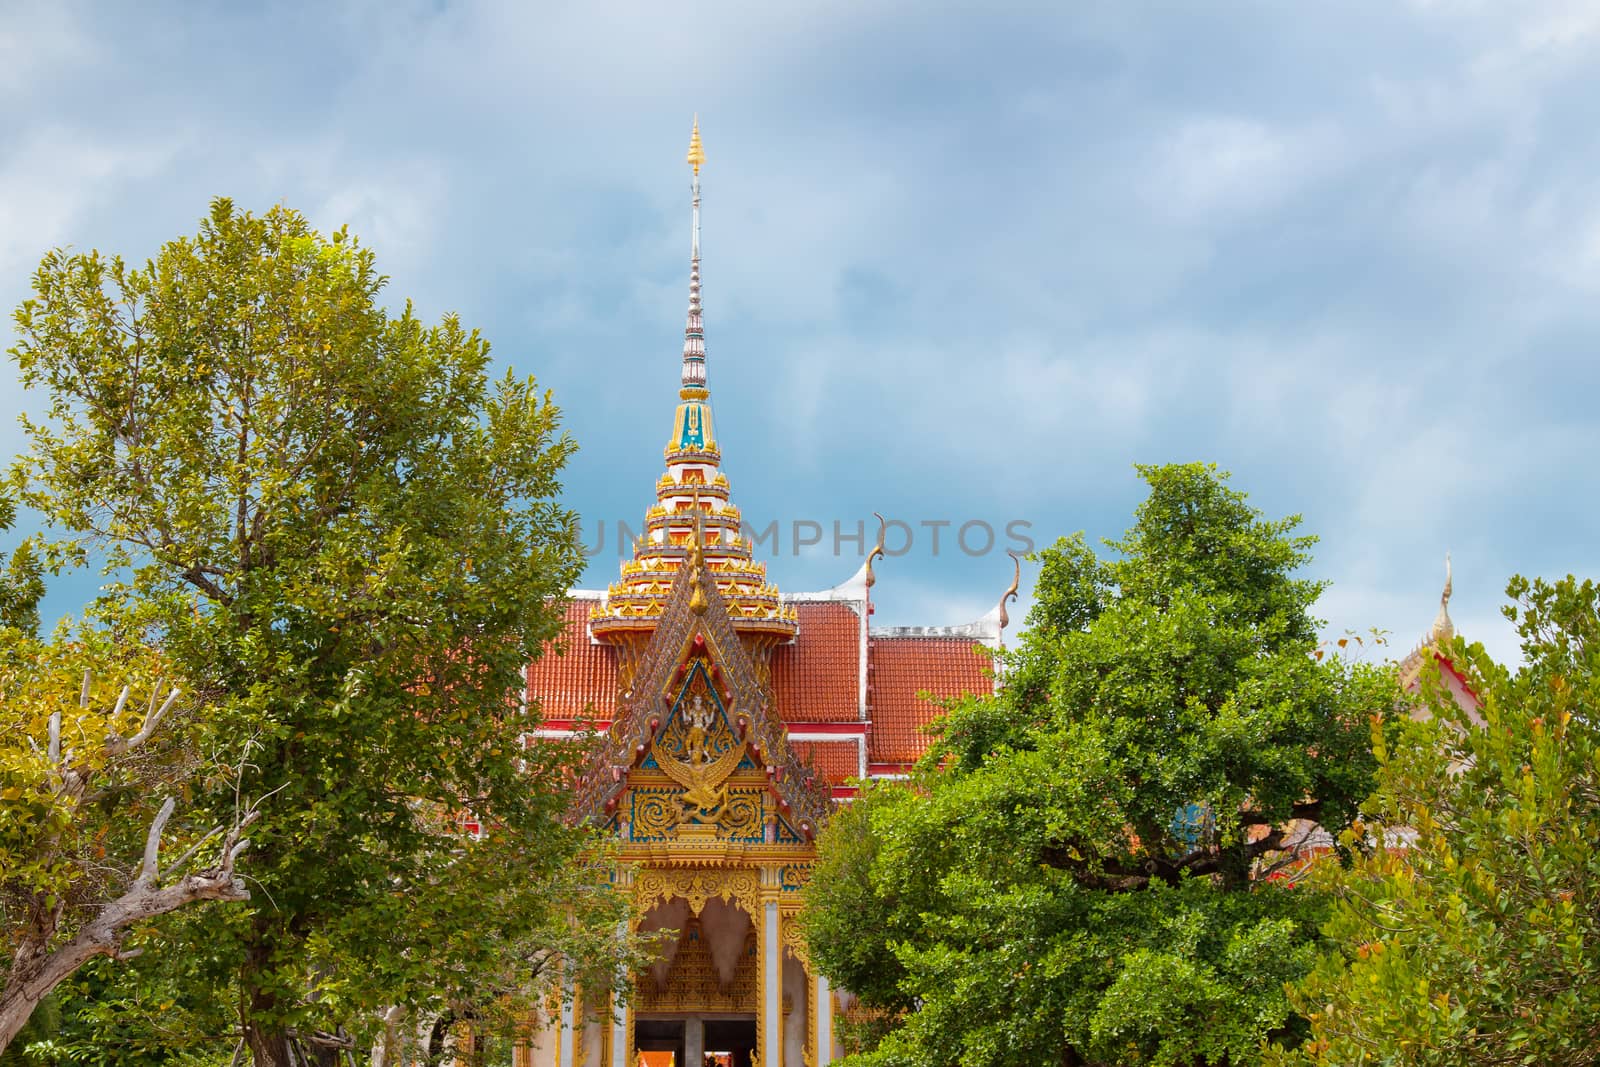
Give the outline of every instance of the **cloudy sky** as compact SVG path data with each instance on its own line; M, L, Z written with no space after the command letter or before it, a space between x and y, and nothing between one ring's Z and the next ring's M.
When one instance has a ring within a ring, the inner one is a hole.
M1003 555L968 556L950 543L961 523L1027 521L1039 542L1063 533L1119 534L1141 495L1134 462L1218 461L1268 514L1300 513L1316 535L1329 630L1385 628L1403 653L1434 616L1446 549L1454 552L1457 626L1507 656L1516 642L1497 611L1508 575L1600 572L1600 368L1600 7L1588 1L1230 4L654 3L0 4L0 304L15 307L43 250L60 244L143 257L195 224L218 194L257 210L285 202L328 229L346 223L377 251L395 302L410 296L429 318L453 311L488 334L500 359L553 388L582 451L569 476L570 501L610 539L585 584L615 575L615 521L637 522L652 496L675 393L686 294L688 121L698 111L706 145L704 242L709 370L726 468L748 519L779 522L783 540L769 570L788 591L834 585L859 565L853 543L834 556L831 531L882 510L916 529L913 550L881 568L879 622L950 625L984 613L1010 578ZM0 379L0 449L21 447L13 416L28 405L8 365ZM794 521L821 523L823 544L794 553ZM59 582L50 604L65 611L93 584ZM936 557L925 521L949 520Z

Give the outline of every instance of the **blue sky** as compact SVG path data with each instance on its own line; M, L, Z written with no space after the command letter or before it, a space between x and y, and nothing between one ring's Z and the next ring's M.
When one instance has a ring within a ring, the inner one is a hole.
M216 194L258 210L283 201L330 228L346 222L376 250L394 301L410 296L429 318L452 310L490 336L499 359L552 387L582 450L569 475L569 500L591 521L637 520L650 500L670 419L687 292L687 126L698 111L706 141L704 267L710 381L734 497L750 519L846 524L878 510L910 521L1029 521L1040 541L1077 530L1114 537L1141 496L1132 463L1214 459L1271 515L1298 512L1322 539L1314 572L1334 583L1320 607L1332 630L1386 628L1403 654L1434 616L1445 550L1454 551L1457 626L1507 656L1516 642L1497 611L1508 575L1600 571L1596 339L1600 339L1600 6L1581 3L944 4L820 0L804 4L6 4L0 15L0 303L14 308L42 251L58 244L147 257L163 239L190 232ZM1006 559L950 551L933 557L927 536L880 570L878 622L948 624L984 613L1010 578ZM859 563L832 555L831 538L796 557L787 538L769 571L789 591L834 585ZM0 449L17 451L22 398L9 365L0 379ZM92 582L59 582L50 605L68 609ZM615 575L610 551L593 563L586 585Z

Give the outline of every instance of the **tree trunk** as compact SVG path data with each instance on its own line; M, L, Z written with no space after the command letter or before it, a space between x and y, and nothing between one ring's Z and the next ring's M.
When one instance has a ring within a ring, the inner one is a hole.
M63 944L66 904L55 895L39 891L28 901L29 924L11 949L11 957L0 992L0 1053L4 1052L24 1026L41 1000L92 958L119 955L126 930L139 923L201 901L247 902L251 896L234 872L237 859L250 843L242 834L260 815L253 806L224 834L220 826L193 845L172 867L181 870L197 850L222 834L219 858L206 870L183 876L167 886L161 886L160 854L165 827L176 809L176 798L168 796L146 829L143 854L127 889L114 899L95 905L99 912ZM62 744L63 714L58 707L47 720L46 750L55 772L47 784L75 821L85 801L93 772ZM150 708L134 736L121 738L113 730L100 747L103 759L113 762L144 746L181 695L175 687L158 707L153 693ZM88 709L91 675L85 671L80 707ZM121 712L131 692L124 686L113 714ZM56 855L58 841L52 837L43 842L47 855Z
M287 1032L281 1027L268 1027L249 1020L245 1025L245 1037L254 1067L297 1067Z
M281 1018L280 1005L276 993L268 987L267 972L270 967L275 931L269 918L258 913L253 923L241 975L241 1025L254 1067L298 1067L298 1061L291 1043L290 1035Z
M115 956L118 952L122 934L129 926L197 899L241 899L242 888L216 890L197 896L172 891L186 888L180 885L152 894L134 891L107 906L96 920L88 925L70 942L50 952L39 944L23 946L0 994L0 1053L5 1050L28 1019L39 1002L88 961L98 956Z

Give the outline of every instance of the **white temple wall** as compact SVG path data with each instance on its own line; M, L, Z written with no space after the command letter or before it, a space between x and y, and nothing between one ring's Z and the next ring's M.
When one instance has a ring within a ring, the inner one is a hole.
M556 1067L556 1048L559 1035L559 1019L545 1018L541 1014L540 1024L530 1037L527 1062L530 1067Z
M581 1034L582 1054L581 1062L588 1065L602 1065L604 1032L608 1028L602 1021L590 1021L585 1023Z
M806 1041L807 1005L810 984L801 963L786 953L783 965L783 995L790 1005L790 1010L784 1021L784 1043L783 1064L787 1067L804 1065L803 1052Z

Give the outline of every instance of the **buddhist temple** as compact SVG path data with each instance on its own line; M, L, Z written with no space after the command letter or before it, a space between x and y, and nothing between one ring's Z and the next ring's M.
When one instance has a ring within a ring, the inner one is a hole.
M570 592L563 638L527 670L527 697L542 709L541 737L567 738L598 730L599 743L574 792L574 816L605 827L620 844L614 880L633 894L642 931L662 930L666 947L647 972L633 976L634 998L624 1011L605 994L579 990L574 1002L553 1006L517 1055L525 1067L704 1067L822 1067L841 1055L835 1023L844 1001L811 967L795 921L815 857L814 840L836 804L849 802L857 780L903 776L929 743L921 729L939 712L934 700L993 688L986 648L999 645L1005 600L979 621L960 627L879 628L872 625L875 549L841 585L820 592L784 593L773 583L742 528L713 415L701 289L700 174L705 157L696 121L689 148L692 204L688 308L675 403L663 404L664 464L632 554L607 590Z

